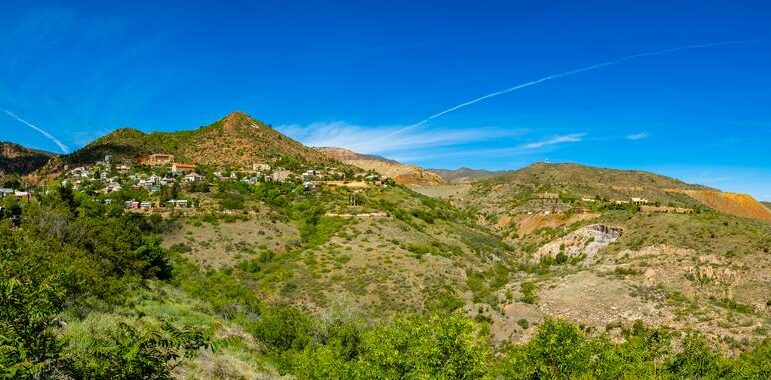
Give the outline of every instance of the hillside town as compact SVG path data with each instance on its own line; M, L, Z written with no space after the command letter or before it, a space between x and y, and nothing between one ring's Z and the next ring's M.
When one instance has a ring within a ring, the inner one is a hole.
M106 205L119 205L128 210L136 212L161 212L173 209L194 209L201 206L202 198L195 194L209 193L220 183L240 184L253 187L262 183L283 183L295 187L294 191L318 191L322 186L358 188L388 187L393 181L372 171L367 172L359 169L343 170L331 167L296 167L291 169L264 162L253 162L250 168L219 168L176 161L174 155L159 153L144 157L117 160L110 154L90 165L73 167L65 166L60 185L89 194ZM30 193L12 189L0 189L2 195L12 194L18 197L29 197Z

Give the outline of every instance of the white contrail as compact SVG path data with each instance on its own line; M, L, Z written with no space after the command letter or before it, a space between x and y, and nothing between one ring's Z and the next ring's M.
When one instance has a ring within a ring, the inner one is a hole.
M69 153L69 148L65 145L58 139L54 136L42 129L38 127L23 119L7 109L2 109L5 113L19 122L29 127L42 134L50 140L54 142L61 150L64 153Z
M432 120L447 114L494 97L539 84L548 81L565 77L600 68L619 64L632 59L660 55L684 50L705 48L729 45L742 44L747 44L763 42L768 42L768 40L744 40L742 41L730 41L713 43L689 45L662 50L652 52L636 54L623 57L613 60L576 69L548 76L491 93L468 101L434 114L421 121L406 127L403 129L408 129L425 124Z

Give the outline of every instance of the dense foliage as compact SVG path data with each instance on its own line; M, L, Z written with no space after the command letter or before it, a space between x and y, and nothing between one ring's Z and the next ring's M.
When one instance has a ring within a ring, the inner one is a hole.
M70 192L64 190L53 196L25 206L21 228L15 231L7 220L0 224L0 350L0 375L11 378L45 377L135 378L140 377L162 377L168 373L167 360L177 356L176 351L202 346L204 341L199 333L179 333L167 324L156 330L137 330L128 325L119 325L97 338L104 340L90 355L80 356L68 351L58 333L66 324L61 317L65 312L77 318L96 310L108 309L120 303L132 289L148 279L168 279L171 275L171 266L157 239L152 233L155 226L152 221L117 213L92 217L86 204L80 204ZM154 334L174 330L173 339L159 340ZM97 366L86 364L95 360L101 361Z
M373 321L342 305L328 315L308 314L296 308L260 298L240 273L270 273L272 263L284 259L266 255L232 268L205 271L185 260L179 252L162 248L158 234L168 223L161 218L124 213L121 209L102 205L64 187L29 204L6 200L0 226L0 378L86 378L105 379L168 378L181 375L172 371L183 363L236 350L280 374L290 374L302 379L360 378L364 379L423 378L469 379L484 378L529 379L556 378L771 378L771 340L735 358L723 356L700 336L636 324L629 328L619 327L600 334L587 332L565 320L544 319L528 343L492 348L485 320L473 320L459 311L463 302L449 297L431 303L430 314L401 314L389 320ZM239 209L252 200L267 204L298 225L301 238L297 249L320 246L345 220L326 214L331 209L345 204L348 195L318 194L310 196L287 185L273 184L259 187L227 186L217 190L226 210ZM464 219L464 215L443 203L424 198L408 212L393 203L382 203L396 218L420 227L447 218ZM492 296L483 289L499 287L508 276L505 266L469 278L469 286L481 302ZM537 302L534 283L522 283L522 302ZM167 299L171 293L178 294L180 306ZM20 228L13 227L12 218L21 216ZM415 247L415 252L432 253L431 248Z

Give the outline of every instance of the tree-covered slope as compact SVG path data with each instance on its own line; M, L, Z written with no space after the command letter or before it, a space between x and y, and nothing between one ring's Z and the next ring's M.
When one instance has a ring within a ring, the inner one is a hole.
M88 164L104 158L108 153L118 159L132 159L156 153L171 154L179 162L220 166L251 167L252 163L273 163L283 159L285 163L329 164L334 165L336 161L280 133L271 127L241 112L234 112L212 124L194 130L173 132L159 132L145 133L132 129L120 129L98 139L72 154L61 157L60 164Z

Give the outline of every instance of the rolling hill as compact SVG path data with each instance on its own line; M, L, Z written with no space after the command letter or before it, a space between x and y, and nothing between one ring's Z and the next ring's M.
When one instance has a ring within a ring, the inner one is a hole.
M393 178L395 182L406 185L442 185L444 181L441 176L417 166L403 164L396 161L373 155L366 155L357 153L343 148L323 147L317 149L317 150L332 158L357 167L367 170L372 170L389 177Z
M516 171L497 173L462 169L445 172L445 180L435 173L379 157L334 148L310 149L244 114L234 113L208 126L192 131L148 134L129 129L116 130L71 155L55 158L59 165L94 162L109 153L119 159L159 153L173 154L180 161L218 165L249 166L256 161L355 166L389 175L405 185L352 188L320 182L318 188L304 190L295 182L270 181L251 184L211 178L207 192L180 185L180 196L196 203L191 209L123 210L123 202L114 202L109 210L104 197L141 197L160 201L165 194L133 189L110 194L94 191L79 191L73 201L82 202L68 220L84 229L118 216L137 221L149 236L124 233L124 221L113 220L109 226L127 242L146 242L149 246L127 252L167 254L172 279L153 281L128 296L132 304L93 312L84 318L68 314L66 337L94 336L89 329L141 316L159 321L170 317L216 327L221 338L240 337L226 352L199 351L181 367L193 378L222 378L224 373L250 374L231 378L259 378L258 373L288 373L283 363L295 357L272 358L265 347L293 347L302 352L307 345L285 333L336 315L356 317L375 325L396 319L401 315L461 315L481 325L495 355L501 347L528 342L554 317L570 321L592 336L607 332L614 340L638 323L680 332L701 331L712 347L731 354L745 351L767 338L771 323L771 279L771 223L734 215L750 210L761 216L763 207L750 197L725 193L652 173L596 168L573 164L535 164ZM35 228L58 232L59 223L46 223L54 211L68 213L69 206L47 211L45 203L42 209L30 208L17 233L35 233ZM93 262L105 262L101 249L116 235L97 233L82 242L84 252L97 246ZM630 202L639 197L667 212L645 212ZM425 196L428 189L438 189L451 203ZM70 260L70 251L61 251L63 260ZM324 340L324 331L312 334ZM106 243L91 244L99 237Z
M158 132L146 133L133 129L119 129L94 141L83 148L71 154L62 157L58 164L80 164L91 163L109 154L118 159L131 159L157 153L172 154L178 162L223 166L250 167L254 162L271 163L279 161L309 164L326 164L337 165L336 161L278 132L268 125L257 120L242 112L234 112L212 124L193 130L173 132Z
M474 183L468 193L463 198L464 207L474 208L487 215L495 215L499 216L512 213L553 210L558 211L565 211L572 207L571 201L583 199L602 200L609 202L627 202L632 198L641 198L653 203L691 208L702 207L700 202L680 192L687 190L712 190L700 185L691 185L675 179L647 172L597 168L574 164L555 164L538 163L485 180ZM553 194L558 197L544 207L539 197L545 193Z
M427 169L431 172L433 172L439 175L448 183L457 183L459 184L470 183L495 177L506 173L506 171L490 171L482 169L474 169L462 167L457 169Z
M55 154L28 148L22 146L14 143L0 142L0 176L13 174L18 175L26 175L44 166Z

